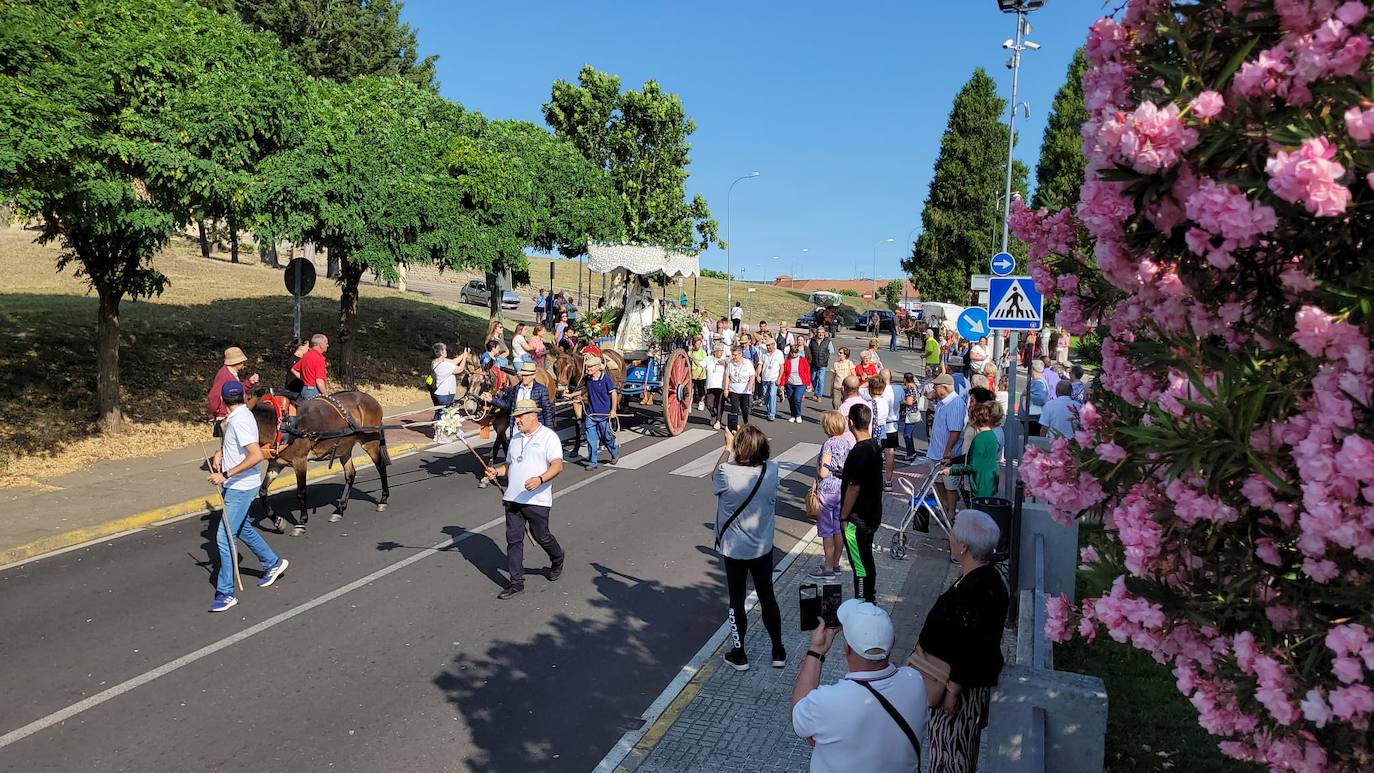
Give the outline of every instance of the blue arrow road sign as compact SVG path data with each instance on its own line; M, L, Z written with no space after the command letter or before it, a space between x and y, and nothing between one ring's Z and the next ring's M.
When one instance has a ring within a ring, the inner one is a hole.
M1016 263L1014 258L1011 254L1004 252L999 252L992 257L991 262L991 270L994 275L999 276L1008 276L1016 269Z
M959 335L966 340L975 341L988 335L989 331L987 311L980 307L970 307L965 309L957 318L956 324Z
M994 330L1040 330L1043 325L1043 296L1036 288L1030 276L1009 276L989 278L988 319L990 328Z

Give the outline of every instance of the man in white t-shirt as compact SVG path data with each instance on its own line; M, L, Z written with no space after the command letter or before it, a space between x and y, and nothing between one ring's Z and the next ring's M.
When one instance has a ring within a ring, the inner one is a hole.
M264 572L257 586L267 587L273 584L288 567L287 560L277 556L247 520L248 510L258 493L262 480L259 465L264 459L260 445L257 423L252 411L245 403L244 387L239 381L228 381L221 388L221 395L228 412L223 422L223 445L212 461L209 482L222 488L223 509L215 532L220 563L217 575L215 596L209 612L223 612L236 605L235 582L236 551L229 535L235 535L260 561Z
M736 335L736 331L732 329L725 318L721 318L717 323L717 329L712 342L724 344L728 351L733 345Z
M886 385L881 397L886 403L886 408L883 439L881 444L885 455L885 487L890 490L892 488L895 465L896 450L900 440L900 422L902 406L905 394L903 386L893 382L893 374L891 368L885 368L880 371Z
M556 581L561 575L566 555L548 526L553 502L552 480L563 471L561 440L553 430L542 425L539 420L540 408L533 400L523 400L516 403L512 411L512 418L518 430L512 437L507 462L488 469L486 475L488 479L504 476L509 478L503 497L506 525L509 583L496 597L504 601L524 590L523 546L527 526L536 543L549 555L551 565L547 573L549 581Z
M814 747L810 765L811 773L911 773L919 768L918 744L924 732L927 710L925 685L920 674L909 666L896 667L889 662L895 639L891 618L879 605L852 598L839 606L840 629L819 625L811 634L811 645L799 668L791 700L791 715L794 732ZM844 655L848 671L843 680L830 685L820 686L821 667L838 631L842 630L845 638Z
M770 337L765 339L764 344L765 350L760 362L760 372L759 379L762 385L764 405L768 422L775 420L777 407L778 391L778 380L780 376L785 355L777 349L775 340Z
M739 333L741 329L743 314L742 306L740 302L736 302L734 307L730 311L730 319L733 332Z

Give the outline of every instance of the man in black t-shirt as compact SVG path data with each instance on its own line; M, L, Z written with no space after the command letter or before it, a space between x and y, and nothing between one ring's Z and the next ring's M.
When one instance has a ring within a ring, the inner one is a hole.
M873 542L882 520L884 473L883 452L878 442L871 438L872 409L863 403L851 407L847 418L856 442L846 459L842 472L841 504L839 518L843 526L844 540L854 574L854 598L875 602L876 566L873 551Z

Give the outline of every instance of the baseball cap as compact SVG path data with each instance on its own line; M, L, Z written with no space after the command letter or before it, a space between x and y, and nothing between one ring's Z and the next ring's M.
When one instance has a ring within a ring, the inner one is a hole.
M524 362L519 371L519 375L534 375L537 371L535 364L531 362Z
M247 362L247 357L241 348L235 346L227 348L224 352L224 356L223 365L230 366Z
M221 395L223 399L237 399L244 397L244 386L240 382L233 380L225 382L221 388Z
M849 599L839 606L837 616L843 628L845 641L854 652L866 660L879 661L889 657L893 646L895 637L893 625L887 612L877 605L860 599Z
M942 386L954 387L955 383L954 380L950 374L941 374L934 379L933 384L935 386Z
M511 413L512 416L519 416L528 413L536 413L540 410L537 404L531 400L521 400L517 401Z

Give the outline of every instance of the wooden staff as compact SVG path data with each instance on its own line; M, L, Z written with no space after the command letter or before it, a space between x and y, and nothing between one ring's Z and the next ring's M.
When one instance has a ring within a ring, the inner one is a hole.
M219 495L222 526L231 548L231 559L236 587L241 592L243 588L238 563L239 554L236 541L230 529L227 517L227 508L224 501L222 490L219 486L214 487ZM215 469L210 455L206 454L206 449L202 441L198 441L202 449L202 453L207 467L212 474L220 471Z

